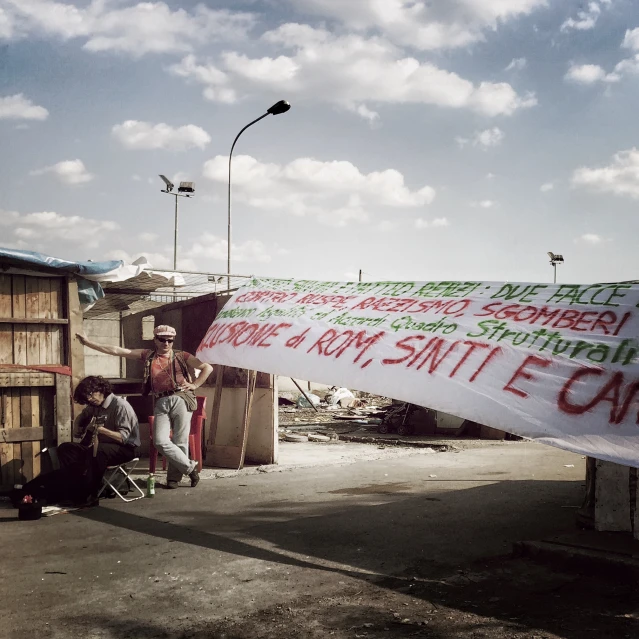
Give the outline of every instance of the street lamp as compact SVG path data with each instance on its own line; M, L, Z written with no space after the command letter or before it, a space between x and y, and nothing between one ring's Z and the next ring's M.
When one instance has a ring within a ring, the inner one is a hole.
M231 258L231 168L232 154L236 143L243 132L251 126L269 115L276 115L285 113L292 107L286 100L280 100L269 108L265 113L242 128L234 139L229 156L228 183L228 220L227 243L227 290L230 290Z
M553 267L554 271L554 278L553 283L556 283L556 268L557 264L564 264L564 259L562 255L555 254L551 252L547 253L550 258L550 263Z
M194 194L194 182L180 182L177 192L173 192L174 185L165 175L159 175L165 184L166 188L160 191L175 197L175 213L174 236L174 252L173 269L177 271L177 251L178 229L178 197L192 197Z

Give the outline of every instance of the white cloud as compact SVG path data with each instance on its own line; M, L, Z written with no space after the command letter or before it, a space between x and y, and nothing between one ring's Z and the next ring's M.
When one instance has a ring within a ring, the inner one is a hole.
M383 220L377 224L377 230L383 232L388 232L393 230L397 228L397 224L388 220Z
M550 182L549 182L542 184L540 187L540 191L544 192L548 192L554 189L554 183Z
M140 239L144 242L150 243L155 242L157 241L159 237L156 233L145 232L140 234Z
M235 90L230 85L230 77L211 62L207 61L198 65L197 58L193 55L188 55L182 59L179 63L169 66L167 70L173 75L184 78L188 81L204 85L204 97L208 100L216 102L231 104L237 101L237 95Z
M496 204L496 202L492 200L486 199L474 203L473 205L480 208L484 209L488 209L493 208Z
M582 65L572 65L564 77L565 80L581 84L593 84L597 82L615 82L619 81L620 77L617 73L607 73L601 66L592 64L586 64Z
M411 0L290 0L295 10L338 20L352 29L379 33L398 44L424 50L433 50L466 46L484 39L484 31L495 30L506 21L530 14L533 10L546 5L546 0L447 0L443 2L418 2Z
M39 212L24 214L0 210L0 227L5 227L9 230L2 236L11 235L18 240L26 243L30 250L41 250L54 253L58 250L61 243L68 243L77 245L83 248L96 248L109 233L119 229L118 224L113 221L93 219L77 216L64 216L54 212ZM92 230L89 234L86 229Z
M425 220L421 218L415 219L415 228L419 229L432 228L441 228L446 227L451 225L445 216L444 218L436 218L431 221Z
M334 226L343 226L351 221L364 222L368 219L368 210L387 207L396 208L410 208L423 207L431 203L435 197L435 190L428 185L413 191L405 185L403 175L393 168L364 174L349 161L320 161L309 158L299 158L285 165L262 163L250 156L238 155L233 158L233 181L234 197L256 208L297 215L308 215L317 217L321 222ZM228 156L217 156L204 164L204 177L226 185L228 178Z
M10 39L14 34L14 30L15 26L13 17L7 11L0 7L0 39Z
M454 139L460 148L464 148L466 145L471 144L476 147L482 147L485 149L500 145L505 136L504 132L497 127L495 127L481 131L476 131L471 138L466 138L458 136Z
M47 109L41 106L35 105L21 93L10 96L0 97L0 119L18 119L41 120L46 120L49 114Z
M204 129L191 124L178 127L173 127L164 123L154 124L147 122L132 120L128 120L112 127L112 135L127 149L142 150L165 149L175 151L182 151L192 148L203 148L210 143L211 139L209 135Z
M596 245L601 243L605 240L601 236L591 233L587 233L582 235L574 241L592 245Z
M46 0L4 0L4 22L0 16L0 29L4 23L10 25L10 35L17 37L33 34L55 37L65 40L80 38L84 41L84 48L91 52L114 51L137 57L150 53L189 52L196 46L219 40L227 41L245 36L256 20L252 14L225 10L212 10L200 3L191 11L180 8L173 11L165 2L143 2L127 7L118 6L104 0L93 0L84 8L71 4Z
M48 167L32 171L30 174L36 176L48 173L52 173L57 177L59 181L65 184L72 185L84 184L93 180L95 176L88 172L83 162L78 159L72 160L62 161Z
M264 34L261 40L277 49L278 56L255 59L233 53L225 53L216 64L209 61L199 62L194 56L187 56L180 63L169 68L169 72L203 85L205 97L213 101L234 102L238 96L257 91L271 90L274 96L284 94L298 100L328 101L358 114L369 121L377 119L378 114L369 105L406 103L425 104L457 109L466 108L488 116L509 115L520 109L533 107L537 102L533 94L519 95L509 83L481 82L477 84L427 62L404 56L394 45L381 38L366 38L353 34L341 36L306 25L288 23ZM288 50L291 55L282 55L281 50Z
M578 12L576 18L568 18L561 26L560 31L579 30L583 31L593 29L597 22L601 13L600 3L592 1L588 3L587 8L586 8ZM609 4L605 2L602 4Z
M611 164L598 168L581 167L575 170L572 177L572 186L577 187L582 187L605 193L611 193L615 195L628 196L639 200L639 150L633 147L632 149L621 151L613 156Z
M639 27L630 30L626 30L625 34L624 39L621 46L624 48L630 49L634 51L639 51Z
M492 180L492 179L496 178L496 174L489 172L486 176L485 175L486 179Z
M226 261L228 243L226 239L221 238L212 234L206 232L201 235L200 241L196 242L189 250L189 254L193 257L200 257ZM264 244L258 240L248 240L238 245L232 244L231 258L233 263L253 263L257 262L262 263L267 263L271 261L271 257L268 253Z
M526 58L513 58L504 70L508 71L513 70L517 71L522 70L527 66L527 62Z
M475 146L492 147L500 145L505 136L502 130L497 127L477 132L474 137L473 143Z

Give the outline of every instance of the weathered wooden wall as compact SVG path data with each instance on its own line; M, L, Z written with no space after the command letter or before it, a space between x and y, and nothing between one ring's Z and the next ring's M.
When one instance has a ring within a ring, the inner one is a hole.
M33 368L43 366L62 367L71 365L77 348L70 338L72 331L79 330L81 321L76 283L64 277L40 277L28 275L0 274L0 482L4 488L30 480L42 470L42 460L48 461L48 457L41 457L41 449L70 438L72 380L69 375L54 371L40 371ZM74 376L80 378L83 374L82 361L75 358L77 365L73 370Z

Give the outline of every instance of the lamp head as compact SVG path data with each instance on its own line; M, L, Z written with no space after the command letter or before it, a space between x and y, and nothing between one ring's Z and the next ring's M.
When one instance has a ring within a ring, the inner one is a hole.
M172 189L173 191L174 185L167 177L163 175L158 176L162 179L166 186L166 191L171 193Z
M553 260L555 256L554 255L552 252L549 252L547 253L551 260Z
M291 107L290 103L284 100L280 100L269 108L267 111L268 114L276 115L284 113L288 111Z

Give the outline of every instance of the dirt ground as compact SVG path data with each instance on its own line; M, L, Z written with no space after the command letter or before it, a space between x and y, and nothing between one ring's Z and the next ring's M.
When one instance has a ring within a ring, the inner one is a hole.
M601 639L608 637L635 639L639 634L639 595L634 582L616 577L561 571L523 559L503 557L434 576L432 567L416 565L409 575L351 586L339 593L317 599L310 595L251 614L245 619L224 621L197 632L184 635L184 639L203 639L208 636L223 639L318 639L329 636L336 639L421 637L433 639Z

